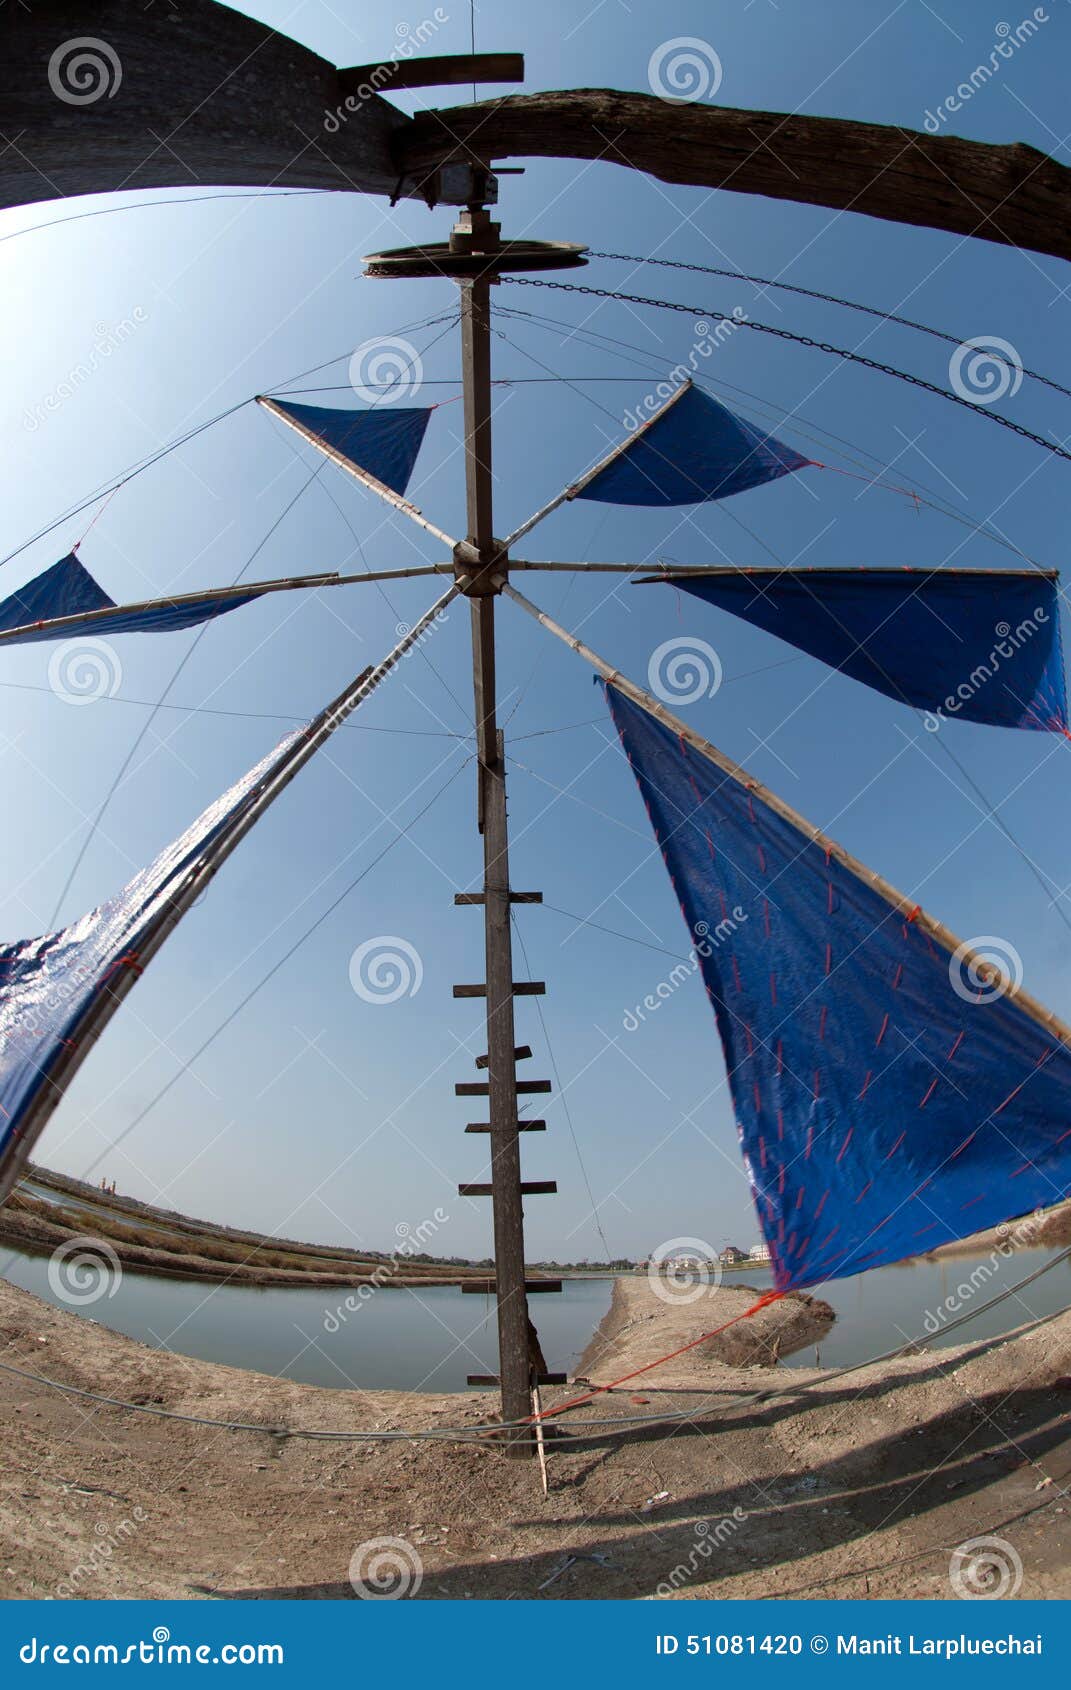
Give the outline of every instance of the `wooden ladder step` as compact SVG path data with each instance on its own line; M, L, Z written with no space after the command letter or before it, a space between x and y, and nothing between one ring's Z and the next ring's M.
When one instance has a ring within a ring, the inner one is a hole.
M535 996L546 995L546 982L527 981L515 981L511 984L514 996ZM453 989L453 998L484 998L487 992L486 983L478 984L454 984Z
M470 1387L485 1388L497 1388L500 1383L499 1375L481 1374L468 1375L467 1383ZM540 1385L563 1385L568 1383L568 1375L564 1373L547 1373L536 1376L536 1383Z
M542 904L543 892L517 892L511 891L509 895L510 903L525 904ZM458 893L454 895L454 902L456 906L484 905L486 895L482 893Z
M522 1195L549 1194L557 1194L556 1180L522 1182L520 1187ZM459 1183L458 1192L459 1196L492 1196L494 1187L489 1183L470 1183Z
M460 1284L464 1294L497 1295L497 1283L494 1278L481 1280L477 1279L465 1280ZM527 1294L551 1293L561 1293L563 1288L562 1280L546 1279L525 1279L525 1289Z
M459 1097L485 1097L489 1095L490 1085L488 1081L455 1082L455 1095ZM552 1083L548 1080L536 1080L528 1081L518 1080L515 1087L517 1095L549 1094L552 1090Z
M546 1130L546 1121L542 1119L529 1120L523 1119L518 1121L517 1126L518 1132L541 1132ZM465 1132L471 1134L488 1134L492 1132L491 1123L468 1123L465 1128Z
M514 1049L515 1062L532 1058L533 1054L531 1047L527 1045L522 1045ZM479 1069L487 1069L489 1062L489 1055L485 1053L475 1058L475 1066Z

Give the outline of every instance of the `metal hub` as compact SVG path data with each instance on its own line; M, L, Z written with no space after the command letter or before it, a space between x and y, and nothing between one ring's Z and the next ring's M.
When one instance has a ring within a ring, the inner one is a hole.
M518 240L501 243L497 250L486 252L458 252L448 243L434 243L426 246L392 249L367 256L365 275L371 278L416 278L438 276L460 279L494 276L507 271L535 271L579 267L587 264L586 248L572 243Z

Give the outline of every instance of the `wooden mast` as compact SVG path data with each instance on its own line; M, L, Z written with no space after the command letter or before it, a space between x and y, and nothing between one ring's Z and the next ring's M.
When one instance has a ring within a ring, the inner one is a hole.
M469 1376L469 1385L500 1387L505 1444L510 1457L533 1458L537 1448L531 1421L532 1385L565 1383L566 1374L547 1373L527 1304L528 1291L561 1290L560 1281L525 1280L524 1197L556 1192L555 1181L521 1181L520 1133L544 1129L544 1121L518 1121L518 1095L549 1092L547 1080L518 1082L516 1064L532 1052L515 1044L514 999L545 993L543 982L513 980L511 906L541 902L540 892L513 892L509 879L508 828L503 735L497 724L495 602L509 581L509 543L495 536L493 510L490 290L503 271L571 268L586 263L583 246L527 240L504 242L486 207L497 199L497 184L486 159L468 167L467 204L446 242L367 255L365 275L389 278L450 276L459 284L464 414L467 536L452 547L456 587L470 602L477 773L478 825L483 841L482 891L455 894L457 906L484 906L485 981L455 984L454 997L486 999L486 1053L475 1060L487 1080L457 1082L458 1097L487 1096L488 1121L469 1123L465 1131L489 1135L491 1182L458 1184L459 1195L492 1197L495 1275L488 1288L497 1298L499 1373Z
M493 506L490 320L490 275L460 280L467 518L467 540L458 550L458 570L470 599L478 788L478 824L483 837L487 1076L501 1403L503 1422L524 1422L530 1415L531 1371L525 1269L523 1205L517 1099L507 813L503 743L496 712L495 601L506 575L493 530ZM498 231L486 210L473 208L461 215L452 241L470 248L497 245ZM529 1429L508 1436L508 1451L515 1457L529 1457L533 1448Z

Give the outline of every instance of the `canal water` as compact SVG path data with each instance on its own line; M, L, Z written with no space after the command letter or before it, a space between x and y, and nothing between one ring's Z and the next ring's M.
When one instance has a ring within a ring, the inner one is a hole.
M362 1300L356 1290L231 1286L132 1273L91 1275L72 1292L54 1271L50 1283L49 1260L0 1247L0 1276L60 1307L65 1307L157 1348L322 1386L443 1392L464 1390L468 1373L494 1373L498 1366L494 1299L461 1293L457 1287L380 1288ZM566 1280L562 1294L533 1299L533 1314L550 1370L572 1371L610 1304L611 1279Z
M467 1374L495 1372L496 1336L493 1300L447 1287L378 1290L363 1300L355 1291L221 1286L126 1272L78 1287L75 1301L66 1287L50 1281L49 1260L0 1248L0 1275L60 1307L65 1307L157 1348L328 1387L452 1391L464 1389ZM938 1345L994 1336L1071 1304L1071 1262L1061 1262L1041 1279L952 1334L945 1331L960 1314L975 1310L1057 1254L1033 1249L1004 1255L995 1252L875 1270L853 1279L831 1282L815 1291L836 1310L836 1324L822 1341L817 1359L826 1367L854 1364L918 1337L934 1335ZM532 1310L550 1370L572 1372L609 1305L612 1279L566 1280L562 1295L537 1298ZM725 1283L770 1289L769 1270L758 1268L725 1275ZM786 1360L788 1366L814 1366L816 1351L812 1345Z

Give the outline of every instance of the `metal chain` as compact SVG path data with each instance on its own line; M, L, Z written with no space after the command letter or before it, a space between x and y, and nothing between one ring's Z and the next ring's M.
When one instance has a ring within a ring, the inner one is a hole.
M751 329L808 348L821 351L883 374L889 375L971 411L1036 444L1066 461L1071 462L1071 452L1019 424L933 383L893 366L840 347L748 318L741 320L711 309L610 290L519 276L500 276L501 283L530 286L670 310L693 317L731 323L735 327Z
M591 251L589 257L613 260L635 264L645 264L732 279L763 287L769 287L844 307L889 322L904 326L958 347L966 344L965 339L905 317L822 291L729 269L614 253ZM1053 379L1005 357L997 351L988 349L987 353L995 360L1071 399L1071 390Z

